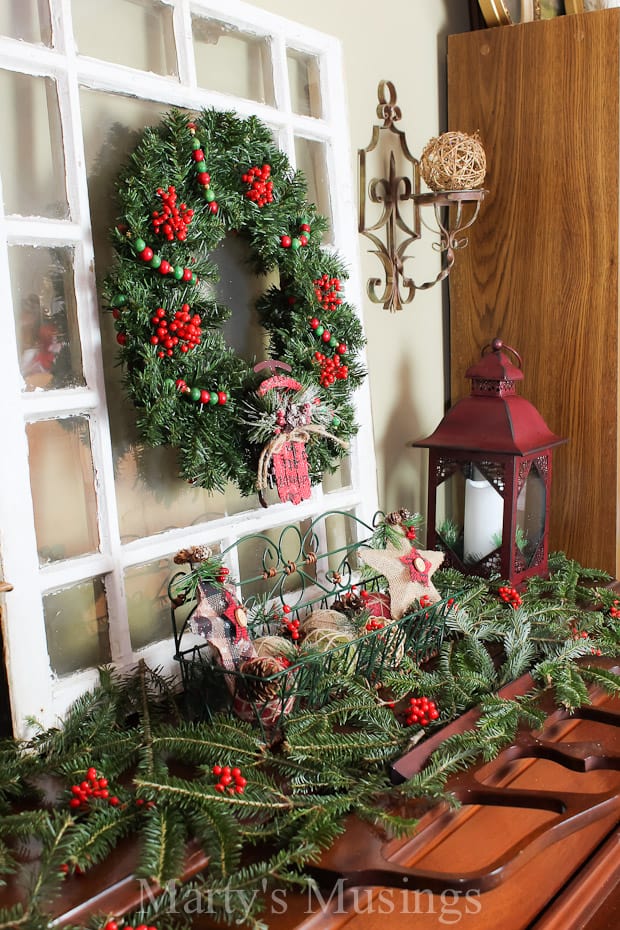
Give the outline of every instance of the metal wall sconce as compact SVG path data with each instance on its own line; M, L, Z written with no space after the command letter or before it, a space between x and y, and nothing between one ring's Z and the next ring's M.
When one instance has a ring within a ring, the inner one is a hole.
M359 232L371 240L374 248L368 250L377 255L383 267L384 279L373 277L367 281L367 292L371 302L381 304L385 310L396 311L412 301L416 291L427 289L447 278L454 263L456 250L466 247L468 240L461 234L475 222L486 191L481 189L450 189L420 193L421 170L420 163L409 151L405 133L394 125L402 116L393 82L381 81L378 86L377 114L384 124L374 126L370 143L366 148L358 150L359 174ZM406 255L409 245L421 237L421 207L433 206L439 239L432 247L442 253L441 270L433 280L418 285L405 272L405 262L413 256ZM367 156L379 148L389 160L388 176L367 181ZM381 213L375 224L367 225L367 204L378 205ZM402 211L410 201L412 206L412 219L409 223L403 218ZM406 174L399 173L404 162ZM376 293L381 285L382 293ZM478 148L484 153L478 141Z

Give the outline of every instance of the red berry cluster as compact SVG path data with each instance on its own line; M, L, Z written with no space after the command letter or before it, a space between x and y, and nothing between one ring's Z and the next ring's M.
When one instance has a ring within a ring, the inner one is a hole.
M229 794L243 794L248 781L242 774L240 768L236 767L222 766L218 764L213 766L212 773L216 776L218 780L215 785L215 790L221 793L227 790Z
M190 399L203 405L209 405L213 406L226 404L228 400L228 396L227 392L214 390L210 391L196 387L191 387L182 379L177 379L175 385L180 392Z
M348 367L342 364L339 354L330 358L319 352L315 352L315 359L319 364L320 370L319 375L319 379L321 386L328 387L334 384L335 380L346 380L348 377Z
M380 619L375 617L371 617L365 626L366 631L370 632L385 628L385 623Z
M69 806L74 809L87 809L90 798L96 798L105 800L112 806L116 806L120 803L118 797L114 795L110 796L108 788L108 779L98 776L96 769L91 766L86 773L86 779L79 783L71 786L71 792L72 796L69 802Z
M163 234L168 241L174 241L175 237L178 241L185 241L187 237L187 228L194 216L194 211L182 202L177 208L177 194L174 186L169 186L166 191L161 187L157 189L157 195L161 198L163 206L161 212L153 211L152 216L152 223L155 234Z
M610 615L612 618L617 619L620 617L620 601L617 599L615 599L610 609Z
M570 627L571 633L573 640L588 639L589 635L587 631L583 630L579 630L575 623L573 622ZM594 655L601 656L602 652L600 648L592 647L590 652Z
M219 208L213 191L210 185L211 178L206 169L206 163L200 140L195 137L196 127L195 123L189 123L188 126L190 132L194 137L192 145L193 149L192 157L193 157L197 180L204 190L204 197L208 204L211 213L216 214Z
M409 705L406 711L406 722L408 726L415 724L422 726L427 726L431 721L436 720L439 716L439 712L434 701L426 697L417 698L413 697L409 701Z
M290 248L294 251L296 251L300 248L305 246L309 243L311 228L307 222L302 222L299 227L299 231L298 235L292 237L288 234L283 234L280 238L280 242L282 247L287 249Z
M299 641L300 635L299 630L300 622L298 618L290 619L285 616L282 621L285 628L291 635L291 639L295 642ZM291 607L285 604L282 608L283 614L288 615L291 611Z
M337 295L341 287L341 283L339 279L334 277L329 277L325 272L321 277L313 281L315 288L315 294L318 301L322 308L327 311L333 310L338 306L342 304L342 298Z
M156 930L158 928L152 925L141 924L134 927L129 925L121 925L115 920L109 920L101 930Z
M156 328L155 334L149 339L152 345L162 345L157 353L158 357L172 356L174 348L178 345L180 352L186 353L200 344L202 332L200 325L202 321L198 314L191 315L189 304L185 303L180 310L176 311L172 321L168 323L165 309L161 307L157 309L151 321Z
M522 603L522 599L521 597L514 587L506 586L500 586L498 590L499 595L504 602L510 605L513 609L517 609Z
M216 579L219 583L224 584L227 580L228 576L230 573L229 569L225 565L220 565L218 571L218 575L217 573Z
M572 637L575 641L581 638L585 639L589 636L588 632L584 630L582 631L579 630L575 623L572 623L570 628Z
M261 168L254 166L249 169L246 173L242 175L242 181L250 186L245 193L245 197L256 203L257 207L262 207L273 201L273 183L270 179L271 168L269 164L264 164Z
M415 528L412 524L408 526L405 526L405 535L407 539L411 541L416 540L417 536Z
M430 595L426 594L421 597L419 602L421 607L425 608L431 606L432 601L431 600Z

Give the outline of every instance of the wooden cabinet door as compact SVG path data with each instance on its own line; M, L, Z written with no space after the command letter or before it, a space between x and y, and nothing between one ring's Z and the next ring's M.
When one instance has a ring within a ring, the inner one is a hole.
M561 550L584 564L618 574L618 298L620 9L454 35L448 44L448 100L450 128L480 133L488 158L487 194L478 221L469 233L469 247L459 254L450 278L452 404L471 388L464 371L478 358L482 347L497 335L522 354L525 379L520 391L537 406L550 428L570 441L556 451L551 498L550 550Z

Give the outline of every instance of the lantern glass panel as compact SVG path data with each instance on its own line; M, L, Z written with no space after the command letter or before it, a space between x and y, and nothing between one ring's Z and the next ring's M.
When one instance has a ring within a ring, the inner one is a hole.
M436 531L444 546L455 554L459 560L463 560L464 505L465 497L465 477L461 467L456 467L436 489Z
M546 467L547 457L542 457L533 462L519 493L517 501L516 548L516 558L524 559L527 566L534 564L544 538L547 500L547 490L545 477L542 472Z

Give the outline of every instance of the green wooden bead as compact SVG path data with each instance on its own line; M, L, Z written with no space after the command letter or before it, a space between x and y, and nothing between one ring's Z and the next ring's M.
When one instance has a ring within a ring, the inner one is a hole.
M204 195L206 200L210 203L214 201L215 199L215 194L212 189L209 187L205 189L205 191Z
M209 405L216 405L218 402L218 392L216 391L211 391L209 403L211 404Z
M294 237L291 241L291 248L296 251L297 250L301 247L301 243L299 239Z
M322 336L325 331L325 330L324 326L320 324L320 325L316 327L315 332L315 333L318 337Z
M184 268L179 265L175 265L174 268L173 274L175 279L180 281L183 277L184 272Z
M199 139L195 137L194 138L192 144L192 146L193 150L197 150L201 148L201 143Z
M160 256L156 254L155 253L149 263L151 267L155 268L159 268L161 264L162 260Z
M200 388L196 387L192 387L190 391L190 396L191 400L195 401L199 401L200 400L201 392Z
M146 246L145 240L141 238L136 238L133 243L134 248L137 252L141 252Z

